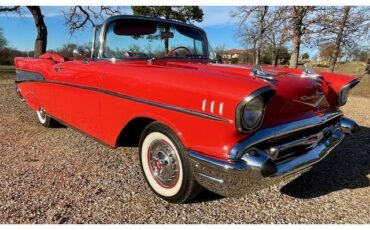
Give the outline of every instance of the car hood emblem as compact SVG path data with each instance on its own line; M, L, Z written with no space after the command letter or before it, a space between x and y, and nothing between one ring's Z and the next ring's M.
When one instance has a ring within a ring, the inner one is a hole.
M313 95L309 96L304 96L300 97L300 100L293 100L302 104L303 104L316 108L320 106L321 102L325 99L325 94L322 92L317 92Z

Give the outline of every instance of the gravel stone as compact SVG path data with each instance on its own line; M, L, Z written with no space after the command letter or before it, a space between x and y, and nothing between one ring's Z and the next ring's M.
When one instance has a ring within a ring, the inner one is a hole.
M146 184L140 170L138 152L138 148L123 148L111 149L69 128L60 128L48 129L38 124L35 113L16 97L14 86L14 78L4 78L0 78L0 223L185 223L370 223L370 99L352 96L343 110L347 116L356 120L362 129L353 136L349 136L326 158L309 171L302 175L240 198L224 198L204 190L193 203L179 205L167 203L154 195Z

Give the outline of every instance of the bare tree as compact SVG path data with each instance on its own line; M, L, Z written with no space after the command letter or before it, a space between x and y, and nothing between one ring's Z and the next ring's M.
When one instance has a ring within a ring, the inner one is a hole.
M320 59L326 62L331 62L331 59L333 54L334 48L334 44L332 43L324 43L320 45L319 51Z
M359 7L345 6L343 7L326 7L325 11L321 16L319 22L321 34L320 38L320 42L328 43L329 42L334 45L332 47L332 52L330 58L330 62L329 69L333 72L338 59L342 54L344 50L352 50L356 49L360 45L359 42L365 40L369 38L370 20L370 7Z
M37 57L46 52L47 40L47 34L48 36L47 28L45 23L43 14L42 14L40 6L26 6L25 8L30 12L34 20L37 32L37 36L35 41L34 52L34 57ZM0 12L15 12L19 14L20 16L22 13L22 6L11 6L7 7L0 7Z
M281 19L287 21L287 27L291 33L292 47L291 52L290 63L289 68L296 68L298 64L299 53L302 42L302 37L305 36L305 41L308 42L309 36L312 31L311 28L314 24L316 15L315 16L315 12L316 6L286 6L284 7L280 7L280 15Z
M220 44L222 45L215 46L213 49L216 54L220 54L220 55L224 53L225 49L225 44Z
M90 6L74 6L69 8L69 10L63 12L66 26L68 27L71 34L73 34L76 30L80 29L84 29L87 24L94 26L98 23L101 23L107 17L121 14L120 7L100 6L96 7Z
M252 43L255 51L255 64L259 64L261 60L261 56L263 43L265 35L267 29L271 24L272 22L267 20L269 11L269 6L241 6L236 10L231 12L231 17L237 19L239 23L239 30L238 35L244 38L247 43Z
M280 52L285 45L289 38L289 32L286 21L280 14L283 13L278 9L280 8L277 8L273 11L271 11L269 21L271 22L269 27L267 27L266 34L266 42L270 43L272 54L272 58L271 56L272 62L270 63L274 66L277 66L280 53Z

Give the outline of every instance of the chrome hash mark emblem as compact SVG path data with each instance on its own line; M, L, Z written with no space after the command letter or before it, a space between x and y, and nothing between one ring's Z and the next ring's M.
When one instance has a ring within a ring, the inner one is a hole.
M325 97L325 94L322 92L316 92L315 95L309 96L303 96L299 99L301 100L293 100L295 101L309 106L317 108L321 103Z

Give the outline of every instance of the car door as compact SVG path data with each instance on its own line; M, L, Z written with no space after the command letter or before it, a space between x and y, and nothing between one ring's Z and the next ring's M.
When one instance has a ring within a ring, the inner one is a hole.
M98 63L94 61L79 61L69 61L57 64L54 67L54 76L53 80L55 84L54 99L56 107L55 111L56 117L73 127L78 129L92 136L99 138L101 135L99 108L99 97L100 75L98 69Z

